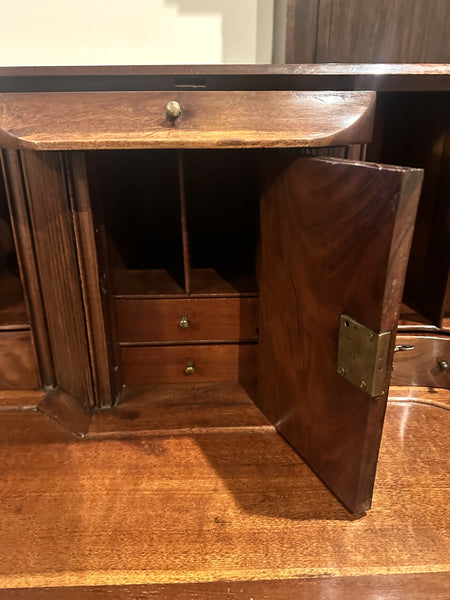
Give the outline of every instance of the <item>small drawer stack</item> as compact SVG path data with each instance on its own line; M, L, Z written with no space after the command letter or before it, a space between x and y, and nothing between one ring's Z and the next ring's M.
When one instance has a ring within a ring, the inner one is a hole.
M235 381L247 376L256 369L258 329L258 299L253 297L227 298L121 299L116 300L119 336L122 353L126 384L145 384L166 383Z

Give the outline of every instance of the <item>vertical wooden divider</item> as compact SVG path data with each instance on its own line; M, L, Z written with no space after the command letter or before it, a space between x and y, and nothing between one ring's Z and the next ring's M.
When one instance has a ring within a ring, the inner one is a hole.
M104 243L104 225L96 222L92 204L85 154L81 152L70 152L65 155L69 195L73 219L75 240L79 267L89 349L94 388L95 406L101 408L111 407L117 402L123 389L123 379L120 354L114 337L115 329L113 315L110 265L104 263L107 258L101 248Z
M44 387L51 388L56 387L56 380L46 319L32 234L19 152L12 150L3 150L1 156L6 192L10 213L12 217L11 221L26 303L31 323L31 330L39 371L40 384Z
M185 167L184 152L180 149L177 153L177 158L179 182L180 201L182 234L183 256L185 287L186 294L190 296L191 290L190 282L191 278L191 267L189 243L189 235L187 223L186 193L185 184Z

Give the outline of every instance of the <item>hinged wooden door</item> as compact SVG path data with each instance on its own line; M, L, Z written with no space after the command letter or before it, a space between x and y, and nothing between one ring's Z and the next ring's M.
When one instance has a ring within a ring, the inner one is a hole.
M289 164L278 164L270 171L263 195L261 207L260 308L260 406L280 432L343 503L352 511L362 512L370 508L372 492L388 390L398 313L422 176L420 170L333 159L289 158ZM346 379L344 369L338 363L339 331L344 315L364 326L370 335L390 332L382 394L372 397L363 383L359 386Z

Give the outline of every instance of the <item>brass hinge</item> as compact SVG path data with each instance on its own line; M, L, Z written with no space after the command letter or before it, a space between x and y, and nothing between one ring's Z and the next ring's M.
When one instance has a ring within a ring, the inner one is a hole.
M337 372L358 388L366 392L372 397L380 396L384 391L387 372L387 365L391 336L390 332L376 333L347 315L340 315Z

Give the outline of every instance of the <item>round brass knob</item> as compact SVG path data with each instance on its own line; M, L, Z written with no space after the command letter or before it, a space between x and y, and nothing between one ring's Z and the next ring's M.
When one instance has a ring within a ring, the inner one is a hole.
M448 373L450 369L449 363L445 360L440 360L438 363L439 368L440 372L444 373Z
M191 375L194 373L195 369L194 363L192 362L188 362L185 369L185 374L187 375Z
M168 118L174 120L178 118L181 115L182 111L180 104L176 101L169 101L167 105L166 106L166 114Z
M184 316L180 318L178 325L181 329L189 328L190 324L190 321L188 317Z

